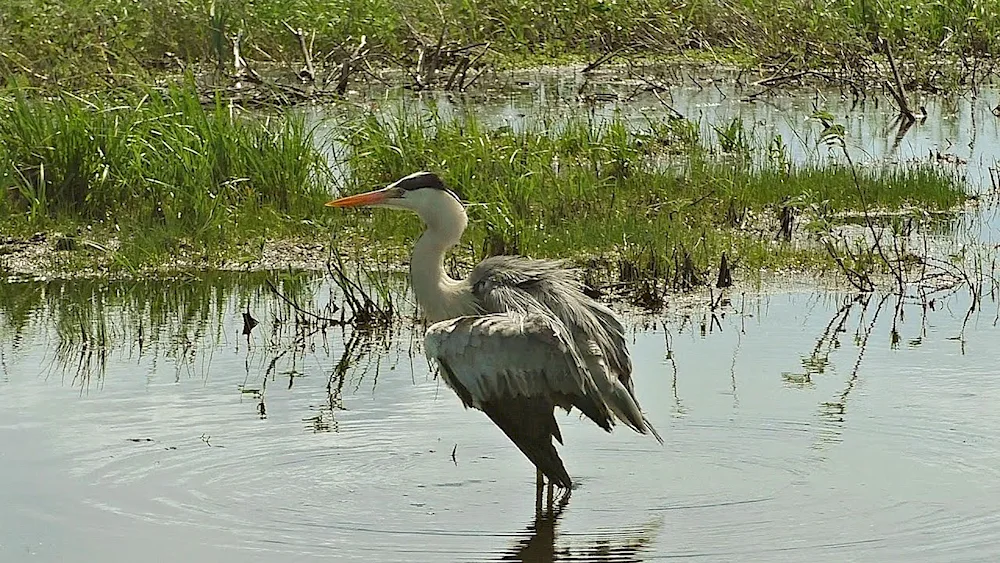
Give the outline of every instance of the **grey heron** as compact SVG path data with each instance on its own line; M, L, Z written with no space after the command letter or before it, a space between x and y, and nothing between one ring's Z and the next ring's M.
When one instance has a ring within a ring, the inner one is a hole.
M466 279L452 279L444 269L445 254L459 242L468 222L464 205L436 174L419 171L380 189L327 202L330 207L381 207L416 212L426 228L415 244L410 261L411 286L429 325L425 338L426 355L438 363L443 381L456 393L466 408L472 407L485 413L537 468L537 488L540 496L543 475L560 489L569 490L573 483L552 441L564 442L554 416L554 408L577 409L609 433L617 419L640 434L651 434L662 444L663 440L643 414L636 399L631 376L632 366L622 323L609 308L585 295L581 282L561 262L513 256L494 256L480 262Z

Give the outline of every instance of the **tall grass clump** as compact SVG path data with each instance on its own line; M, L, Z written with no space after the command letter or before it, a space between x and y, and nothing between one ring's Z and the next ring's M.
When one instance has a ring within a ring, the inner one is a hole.
M286 233L312 216L325 197L325 161L302 117L292 114L273 116L235 112L220 99L203 106L193 89L178 87L161 91L149 89L83 97L67 93L54 98L33 97L22 90L7 92L0 100L0 208L7 229L42 229L70 225L120 233L124 242L158 241L156 246L184 243L207 248L260 236Z
M620 277L642 277L636 266L667 279L700 278L720 261L722 253L752 273L763 267L783 267L827 263L821 247L779 237L781 215L788 207L829 218L843 212L905 209L948 210L965 199L957 178L930 166L857 169L857 185L851 168L841 165L769 165L765 148L745 142L739 155L699 138L697 126L683 119L651 120L641 125L618 118L600 121L583 115L544 121L517 131L507 126L491 127L472 117L444 119L431 112L418 115L401 112L390 117L367 116L344 128L344 141L350 148L348 164L353 176L349 188L359 190L386 183L417 170L435 170L470 203L471 227L466 239L476 257L500 253L585 257L596 254L618 260ZM399 216L375 213L371 216L370 233L395 233L401 244L419 230L416 220L401 225Z

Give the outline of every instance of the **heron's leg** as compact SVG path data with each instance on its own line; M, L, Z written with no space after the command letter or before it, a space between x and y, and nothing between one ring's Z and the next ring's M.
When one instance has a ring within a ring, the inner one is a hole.
M547 510L552 513L554 501L554 486L550 479L548 484L547 491Z
M558 496L558 501L561 507L565 506L568 503L572 490L571 488L560 489Z
M543 475L541 471L536 469L536 515L541 515L542 511L542 498L544 486L544 479Z

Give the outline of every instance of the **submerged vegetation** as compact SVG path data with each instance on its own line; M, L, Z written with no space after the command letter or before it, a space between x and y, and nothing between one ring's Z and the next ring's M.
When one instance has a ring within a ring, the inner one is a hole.
M172 0L6 0L0 10L0 73L36 84L104 86L153 77L198 65L233 68L245 63L294 65L312 76L318 68L363 62L369 68L403 68L418 76L431 67L475 63L503 65L596 58L603 55L682 56L754 66L771 64L785 69L830 68L856 78L885 62L885 40L896 52L897 59L908 61L903 75L919 86L942 87L981 80L992 71L1000 39L1000 14L991 0L962 0L924 3L895 0L595 0L584 2L511 0L324 1L230 0L195 2Z

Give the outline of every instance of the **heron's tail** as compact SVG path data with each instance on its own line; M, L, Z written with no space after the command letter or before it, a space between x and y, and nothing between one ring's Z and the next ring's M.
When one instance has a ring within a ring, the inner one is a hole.
M648 431L658 441L660 445L664 445L664 441L645 415L642 416L642 421L644 425L644 429ZM644 434L647 432L642 432L640 433Z
M643 415L638 404L632 394L616 379L613 383L613 389L608 399L609 407L623 422L635 431L641 434L652 434L662 446L664 441L645 415Z
M643 414L631 390L631 384L623 384L621 380L609 371L600 348L595 342L590 341L587 346L585 359L588 369L594 378L595 383L599 386L605 402L609 410L619 419L635 431L641 434L652 434L663 445L663 440L655 429ZM605 427L610 433L611 427Z

